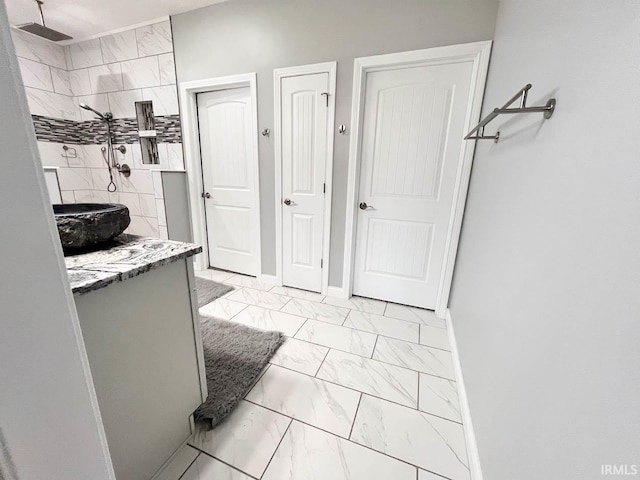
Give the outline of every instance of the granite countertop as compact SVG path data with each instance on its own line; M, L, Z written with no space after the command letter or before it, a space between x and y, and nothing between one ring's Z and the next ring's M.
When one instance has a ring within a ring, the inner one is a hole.
M74 295L79 295L102 288L116 282L120 282L144 273L148 271L202 252L202 247L194 244L126 234L122 234L111 241L107 247L99 250L73 255L64 256L69 278Z

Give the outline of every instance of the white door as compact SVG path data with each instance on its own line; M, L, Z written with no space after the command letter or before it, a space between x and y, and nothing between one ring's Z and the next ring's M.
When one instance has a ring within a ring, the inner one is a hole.
M472 71L472 62L404 68L367 73L365 90L357 222L353 294L426 308L434 309L443 268L458 168L461 162L460 158Z
M323 246L325 174L327 159L328 105L329 73L319 73L282 78L281 87L282 199L282 272L284 285L319 292L322 286L322 256Z
M260 269L257 238L259 234L258 187L257 171L253 145L257 134L252 125L253 109L249 87L202 93L197 95L198 114L205 208L210 266L250 275L257 275Z

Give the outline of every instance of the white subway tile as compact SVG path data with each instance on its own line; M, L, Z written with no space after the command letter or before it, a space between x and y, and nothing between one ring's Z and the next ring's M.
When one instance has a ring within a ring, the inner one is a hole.
M60 168L58 172L58 177L61 190L91 190L93 186L89 169L85 168Z
M46 142L38 141L38 148L41 160L43 166L48 167L67 167L67 160L62 155L63 151L62 144L58 143Z
M93 39L82 42L71 44L69 48L73 70L74 69L89 67L103 64L103 62L100 39Z
M131 223L128 229L127 228L127 233L131 233L137 235L156 237L160 236L157 221L155 218L138 216L131 216Z
M73 93L71 89L69 71L52 67L51 68L51 74L53 82L53 88L56 93L62 94L68 96L73 96Z
M117 191L115 192L109 193L109 198L111 202L125 205L129 209L130 215L142 216L142 214L140 202L139 195L135 193L130 193Z
M158 60L158 56L153 56L122 62L122 69L124 89L130 89L160 86L160 77Z
M140 201L141 215L148 217L157 217L156 202L154 194L139 194Z
M167 151L166 163L165 161L164 165L161 158L161 163L165 169L172 170L184 170L182 143L166 143Z
M49 66L43 64L35 61L23 58L18 58L24 86L49 91L54 91L53 84Z
M89 68L89 77L91 85L92 93L103 93L123 90L123 82L122 69L120 63L114 63L112 64L102 65Z
M163 225L159 225L159 237L162 239L167 240L169 239L168 235L168 231L167 227Z
M138 102L142 100L142 94L141 90L126 90L118 92L113 92L108 94L110 109L115 118L136 118L135 102Z
M32 88L25 87L30 113L34 115L46 116L56 118L74 120L78 120L78 110L74 105L72 98L60 94Z
M176 76L174 58L173 53L167 53L158 56L160 76L160 85L167 85L176 84Z
M91 88L91 83L89 77L88 69L84 68L86 69L73 70L69 72L69 79L72 93L76 96L85 95L89 95L92 93Z
M164 197L163 193L162 174L159 170L151 171L153 187L154 189L154 194L156 199L163 199Z
M136 29L135 31L137 39L138 51L140 57L165 53L173 51L171 28L169 20L156 24L144 26Z
M174 115L179 113L177 95L177 91L175 86L162 86L160 87L146 88L142 90L144 100L151 100L153 103L153 107L154 115Z
M74 203L75 203L75 199L74 192L72 191L61 191L61 197L63 204Z
M101 149L102 145L74 145L71 147L75 148L79 161L82 166L96 168L107 168Z
M155 199L156 205L156 215L157 213L158 222L160 226L167 226L166 212L165 208L164 199Z
M138 53L135 33L134 29L106 36L100 38L104 63L118 62L138 57Z
M139 193L154 194L154 187L151 175L151 171L139 169L132 169L131 174L128 178L124 177L120 179L122 191L125 192Z
M17 56L59 68L67 68L64 51L63 47L52 42L42 39L30 34L13 29L11 29L11 33L16 50Z

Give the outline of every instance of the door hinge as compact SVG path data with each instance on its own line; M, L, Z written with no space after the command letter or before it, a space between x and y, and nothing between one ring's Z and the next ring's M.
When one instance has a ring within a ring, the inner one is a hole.
M320 267L323 268L323 259L321 259L320 263Z
M323 183L323 194L326 194L326 183Z

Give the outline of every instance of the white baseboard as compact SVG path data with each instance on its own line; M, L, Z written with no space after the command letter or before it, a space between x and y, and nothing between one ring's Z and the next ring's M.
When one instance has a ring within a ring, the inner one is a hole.
M483 477L475 434L472 422L469 404L463 377L459 353L452 322L451 314L448 308L445 316L453 360L453 365L457 386L466 445L470 471L471 475L471 480L483 480Z
M331 297L337 298L348 299L349 297L348 293L341 287L337 287L329 286L327 290L327 295Z
M262 273L257 276L257 279L265 283L269 283L271 284L278 285L280 284L277 279L277 275L262 274Z

